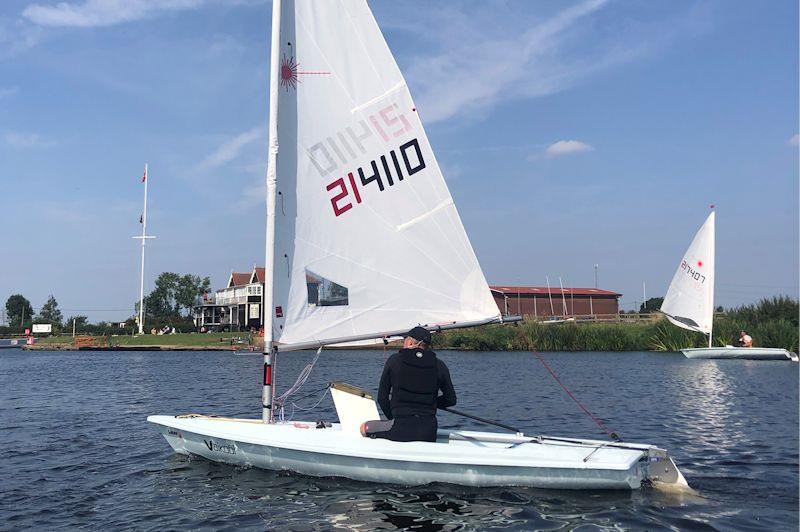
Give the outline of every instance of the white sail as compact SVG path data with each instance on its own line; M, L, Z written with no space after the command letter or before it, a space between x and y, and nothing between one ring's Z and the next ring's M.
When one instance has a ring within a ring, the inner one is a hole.
M313 342L324 343L334 339L376 336L422 324L476 322L500 315L463 227L404 80L365 0L316 1L312 0L285 0L282 4L280 26L280 84L276 136L269 145L278 147L274 211L275 239L273 281L272 327L273 339L287 347Z
M712 211L694 238L681 261L664 299L661 310L673 324L683 328L711 335L714 304L715 233L715 212Z

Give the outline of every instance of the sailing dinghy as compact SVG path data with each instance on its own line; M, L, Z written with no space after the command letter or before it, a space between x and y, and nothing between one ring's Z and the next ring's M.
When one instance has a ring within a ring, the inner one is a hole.
M429 143L403 77L365 0L273 0L267 211L265 307L265 339L262 419L235 419L200 415L148 416L176 452L232 464L367 481L411 485L441 482L473 486L526 486L581 489L636 489L644 485L687 486L667 452L653 445L485 432L439 430L437 441L404 443L361 437L358 428L363 421L380 418L370 394L340 383L330 388L340 423L282 422L272 406L286 404L286 395L301 385L305 374L282 396L274 397L274 363L279 353L371 339L395 337L420 324L433 331L502 321Z
M670 322L677 326L691 331L700 332L708 336L708 348L688 348L680 350L687 358L710 359L792 360L797 361L797 355L784 349L756 347L713 346L713 327L715 264L715 213L713 209L695 236L684 256L672 280L660 310Z

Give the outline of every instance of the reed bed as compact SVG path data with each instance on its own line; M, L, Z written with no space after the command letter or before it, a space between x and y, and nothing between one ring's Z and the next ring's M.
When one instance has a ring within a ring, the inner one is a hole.
M652 322L624 323L578 323L548 324L532 321L524 321L516 325L500 325L440 332L435 338L436 348L491 351L536 350L547 351L678 351L683 348L707 346L707 336L679 328L662 319ZM755 345L760 346L784 348L794 352L798 351L798 301L785 296L777 296L728 311L725 315L716 317L714 323L714 345L732 344L739 336L739 331L746 330L754 339Z

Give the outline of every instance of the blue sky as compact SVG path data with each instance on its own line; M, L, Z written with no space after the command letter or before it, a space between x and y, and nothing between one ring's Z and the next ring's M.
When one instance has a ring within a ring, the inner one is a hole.
M798 10L796 1L479 1L375 1L370 3L408 83L489 283L541 285L562 276L566 285L593 286L595 264L599 264L600 287L623 292L623 309L640 300L644 281L649 296L663 295L683 252L713 203L717 205L717 302L728 307L778 293L798 294ZM161 271L209 275L218 288L233 268L244 272L263 259L270 2L259 0L4 0L0 5L0 195L4 228L0 277L0 303L13 293L24 293L37 309L52 292L67 315L86 314L93 320L126 318L138 296L138 222L143 192L139 180L145 161L151 165L149 231L158 237L149 248L147 269L150 281Z

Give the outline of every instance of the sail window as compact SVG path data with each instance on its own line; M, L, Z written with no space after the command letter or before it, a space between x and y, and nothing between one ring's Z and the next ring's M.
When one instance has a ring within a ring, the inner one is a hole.
M321 276L306 270L306 280L308 296L308 304L311 306L345 306L349 304L347 288Z

